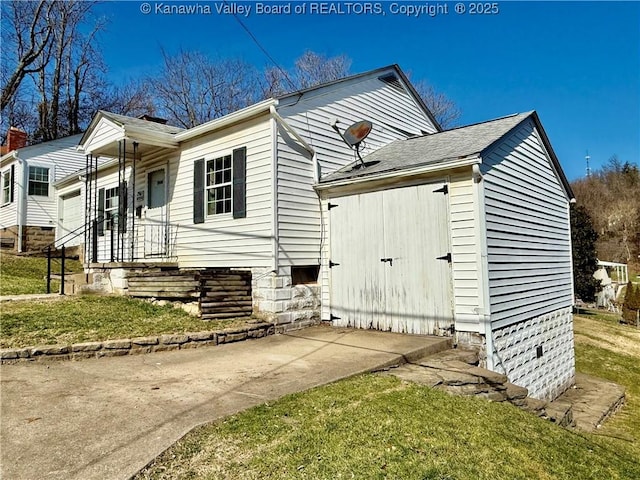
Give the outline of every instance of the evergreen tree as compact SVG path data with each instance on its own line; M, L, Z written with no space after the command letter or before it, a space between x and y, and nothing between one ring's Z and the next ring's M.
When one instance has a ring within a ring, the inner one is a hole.
M640 310L640 286L635 287L630 280L627 284L623 305L623 320L627 323L635 325L637 317L637 311Z
M599 283L593 276L597 269L596 244L598 236L593 226L591 218L584 207L572 204L570 213L571 225L571 235L573 262L573 268L574 288L576 297L584 301L593 301L598 287Z

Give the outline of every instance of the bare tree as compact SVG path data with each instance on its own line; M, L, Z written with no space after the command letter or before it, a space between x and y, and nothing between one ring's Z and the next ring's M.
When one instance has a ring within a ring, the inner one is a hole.
M461 115L461 111L455 103L443 93L435 90L435 88L424 80L420 80L412 84L436 120L444 130L455 126Z
M263 94L266 98L280 95L294 90L308 88L320 84L340 79L350 75L351 59L345 55L331 57L311 51L306 51L295 62L294 68L287 73L278 67L265 69L265 84L263 88ZM439 124L445 129L455 126L461 115L461 111L454 101L425 81L420 80L413 83L416 90Z
M156 101L159 110L170 122L188 128L225 115L256 102L260 98L257 72L252 66L239 59L227 59L213 60L201 53L181 51L175 55L169 55L163 51L163 68L159 75L147 80L155 93Z
M351 59L344 55L340 55L335 57L330 57L310 51L305 51L295 62L294 77L298 88L302 89L343 78L350 75Z
M95 101L98 108L118 114L137 117L146 114L154 116L157 109L154 98L148 83L143 80L135 79L131 79L117 86L113 86L102 90L100 98Z
M3 53L2 58L2 90L0 102L1 109L4 111L16 94L25 77L29 74L37 72L43 65L37 62L51 42L53 27L50 16L53 3L46 0L41 0L37 2L23 2L15 0L10 2L2 2L1 8Z
M80 132L84 127L95 109L94 101L106 84L103 79L106 69L97 46L97 36L104 28L104 21L92 17L93 9L97 2L92 0L43 0L39 1L25 1L3 2L2 9L3 28L2 33L3 47L12 46L14 53L6 53L7 48L3 48L2 82L2 130L25 119L20 117L24 111L30 109L35 113L29 121L31 138L37 140L48 140Z

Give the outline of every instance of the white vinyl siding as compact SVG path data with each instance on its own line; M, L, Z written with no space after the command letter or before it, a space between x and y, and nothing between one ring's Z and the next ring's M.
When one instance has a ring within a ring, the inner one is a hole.
M100 150L101 148L110 147L119 140L122 139L123 131L122 127L119 126L110 121L102 118L87 141L85 142L84 147L85 151L90 152L95 152Z
M532 122L528 120L509 135L484 158L483 165L489 288L492 328L498 328L571 306L573 300L572 291L572 274L568 200L535 129Z
M453 296L456 325L456 330L478 332L480 327L478 313L480 294L479 286L480 274L478 266L479 250L480 246L476 224L476 200L474 196L474 187L470 167L462 173L451 174L449 188L451 240Z
M410 95L378 79L384 72L371 77L360 78L328 90L323 90L297 100L293 105L284 104L277 109L289 125L294 129L315 149L323 176L354 161L356 157L329 124L334 117L339 119L338 127L343 131L354 122L367 119L373 123L373 129L361 146L361 155L364 156L395 140L437 130ZM280 129L277 146L278 166L277 185L279 260L281 266L318 264L320 255L320 219L318 198L312 187L314 183L313 168L310 156L285 132Z
M20 200L21 191L19 179L21 178L22 172L22 167L18 162L14 162L7 165L6 170L2 173L9 172L10 174L11 165L14 165L14 201L0 205L0 228L6 228L18 225L18 211L17 207Z
M273 154L272 146L273 140L269 116L265 115L235 127L212 133L183 144L179 158L171 161L169 175L170 181L169 192L171 224L176 230L177 245L176 249L179 266L185 268L210 267L268 267L273 265L272 254L272 190L271 173ZM194 162L200 159L209 160L224 156L240 147L246 147L246 218L232 218L232 213L207 216L204 223L193 224Z

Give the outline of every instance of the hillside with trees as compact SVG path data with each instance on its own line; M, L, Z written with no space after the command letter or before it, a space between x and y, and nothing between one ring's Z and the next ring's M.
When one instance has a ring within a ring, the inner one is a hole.
M584 207L598 236L596 243L596 250L598 259L602 260L629 264L631 269L636 272L640 269L640 214L640 170L637 165L629 162L622 162L614 155L604 167L588 176L573 182L572 186L578 206Z

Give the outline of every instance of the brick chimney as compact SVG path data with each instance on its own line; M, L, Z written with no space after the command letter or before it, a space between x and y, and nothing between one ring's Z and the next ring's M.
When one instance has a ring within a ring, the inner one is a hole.
M22 148L26 146L28 137L27 133L15 127L10 127L10 128L7 134L6 145L2 146L2 154L3 154Z

